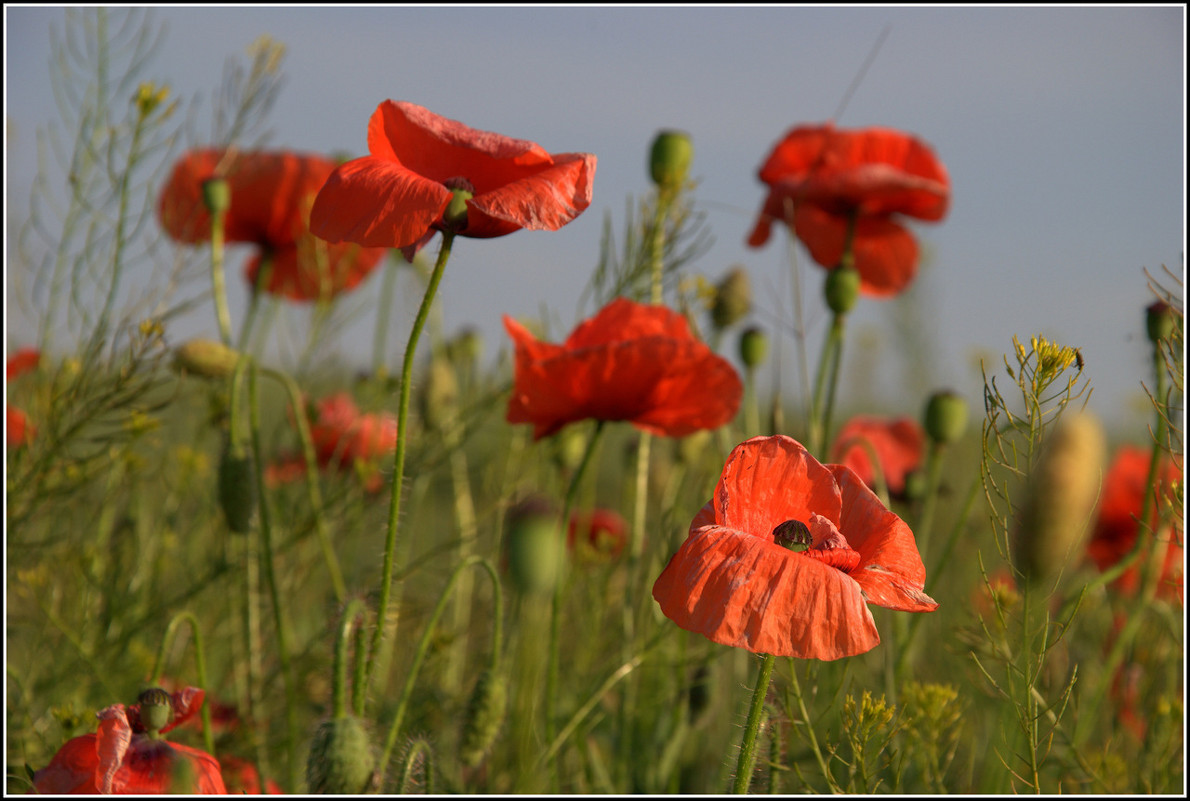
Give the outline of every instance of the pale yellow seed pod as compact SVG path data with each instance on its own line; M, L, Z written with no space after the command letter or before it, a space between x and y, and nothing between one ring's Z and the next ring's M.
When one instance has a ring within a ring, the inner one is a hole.
M227 378L233 373L239 358L239 352L217 341L202 339L193 339L176 348L174 364L176 369L193 374L211 378Z
M1043 443L1041 453L1029 477L1025 500L1013 531L1011 557L1015 567L1027 582L1037 583L1056 576L1076 554L1081 554L1089 531L1094 523L1094 514L1100 493L1106 449L1104 432L1098 421L1087 413L1068 413L1054 427Z

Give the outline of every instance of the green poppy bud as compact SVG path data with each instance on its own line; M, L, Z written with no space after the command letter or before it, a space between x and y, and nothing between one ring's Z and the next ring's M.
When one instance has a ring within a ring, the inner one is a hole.
M948 443L956 441L963 435L967 422L968 410L966 401L957 394L947 391L941 391L931 396L927 404L924 417L924 428L932 441L942 443Z
M309 792L316 794L347 795L359 795L371 786L375 762L369 738L362 721L352 716L327 720L319 726L311 743L307 764L307 780Z
M650 174L655 184L662 189L676 190L684 184L693 156L692 142L688 134L673 130L663 130L657 134L652 144L650 155Z
M203 182L202 189L204 204L209 212L216 215L227 212L230 207L231 198L230 193L230 186L224 178L212 178Z
M449 230L457 232L463 230L467 224L467 207L466 202L474 196L474 186L466 178L454 177L445 181L444 185L452 191L452 197L443 214L443 224Z
M746 316L751 311L751 297L750 284L747 272L741 266L734 266L717 286L711 312L714 325L719 330L725 329Z
M558 526L557 514L548 502L541 498L529 498L511 509L508 515L505 538L505 553L511 581L516 589L525 594L550 595L561 577L565 552L565 539Z
M474 767L481 763L495 741L504 720L507 706L507 689L504 677L490 669L480 674L469 700L459 750L460 762L467 767Z
M553 438L553 457L556 464L560 467L567 470L574 470L578 468L586 452L588 436L578 427L568 426L557 433Z
M1058 422L1045 439L1039 456L1027 480L1026 496L1017 520L1010 554L1015 568L1026 581L1038 583L1057 574L1075 554L1080 554L1090 526L1094 525L1094 512L1099 493L1106 448L1104 434L1099 424L1089 414L1069 413Z
M763 362L767 355L768 341L767 336L763 330L754 326L742 331L739 342L739 348L740 358L747 367L754 368Z
M206 377L223 379L229 377L234 371L240 355L237 351L217 341L202 339L197 339L186 342L174 350L174 367L179 370Z
M825 295L828 307L837 315L844 315L853 308L858 299L861 281L858 271L852 267L840 267L828 271L825 284Z
M1174 332L1176 321L1173 308L1167 303L1163 301L1157 301L1146 308L1146 326L1149 340L1155 344L1169 339Z
M222 453L218 473L218 498L229 529L233 532L242 534L250 532L257 505L257 496L253 461L247 449L241 446L234 445L228 440Z

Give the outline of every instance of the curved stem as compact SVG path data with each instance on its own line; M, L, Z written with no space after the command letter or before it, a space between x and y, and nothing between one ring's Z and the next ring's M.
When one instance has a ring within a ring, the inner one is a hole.
M494 595L493 651L498 654L502 647L502 598L498 573L487 559L474 555L461 563L452 574L428 621L418 646L386 740L379 764L382 772L389 763L421 667L437 624L450 598L453 589L463 571L475 565L484 569L492 579ZM381 775L381 784L383 787L383 775Z
M444 231L440 252L412 329L404 357L399 394L397 444L394 454L394 466L388 527L387 531L375 628L369 652L365 674L365 686L370 686L377 657L383 641L391 590L403 484L408 414L411 390L411 377L418 339L428 317L430 308L450 254L455 234Z
M159 684L164 667L164 659L168 644L173 641L178 626L184 622L189 623L194 641L196 677L199 687L205 691L209 689L207 682L205 655L200 627L196 616L189 612L180 612L172 618L162 638L149 683L155 686ZM212 724L209 704L205 702L199 711L203 724L204 747L208 754L215 755Z
M341 719L347 717L346 691L347 679L347 659L348 643L352 636L357 618L366 617L366 607L361 599L353 599L346 607L340 624L334 657L332 712L333 719Z
M342 604L346 596L346 588L339 563L327 530L323 514L323 504L318 475L316 455L300 390L294 380L285 373L274 369L265 368L261 371L267 376L281 383L288 393L302 447L305 465L307 492L310 499L316 531L338 603Z
M298 702L291 669L287 629L274 570L271 519L263 475L263 451L260 432L260 407L257 386L257 369L254 365L248 376L249 410L251 437L254 455L255 477L259 501L259 516L261 540L261 564L272 607L278 654L286 699L286 711L287 729L286 746L288 767L287 788L292 793L297 784L297 762L296 758L297 726L296 714Z
M732 794L746 794L750 785L757 754L757 738L765 701L775 662L775 655L765 654L762 659L750 706L740 751L732 790Z

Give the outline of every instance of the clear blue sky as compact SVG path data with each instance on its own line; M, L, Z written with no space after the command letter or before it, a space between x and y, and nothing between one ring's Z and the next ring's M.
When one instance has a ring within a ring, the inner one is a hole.
M1095 387L1092 409L1137 436L1144 433L1142 381L1148 378L1142 310L1150 301L1142 269L1183 271L1185 239L1185 14L1183 8L803 8L799 7L435 8L159 8L152 18L167 25L164 45L144 72L186 100L200 96L197 132L210 130L209 109L225 63L265 32L286 45L285 84L269 119L270 147L363 155L368 117L384 98L408 100L475 127L537 142L552 152L587 151L599 156L593 205L558 233L523 232L495 240L459 240L441 291L447 333L471 323L484 332L488 355L509 347L499 316L534 316L549 307L559 336L594 309L577 306L598 254L605 213L621 232L627 198L649 191L644 159L652 136L661 128L685 129L695 142L696 201L715 239L714 248L687 269L716 281L734 263L749 268L762 324L790 305L790 272L783 235L756 251L743 244L765 194L755 170L787 128L830 119L884 28L890 33L837 123L841 127L888 126L914 133L930 143L951 172L952 211L941 224L914 226L929 255L911 300L862 300L851 327L842 394L865 382L880 393L883 412L916 414L934 386L953 386L981 409L976 353L989 355L997 366L1015 333L1024 340L1037 332L1082 350ZM56 118L49 82L50 27L61 29L66 11L50 7L6 7L6 168L8 236L24 217L39 131ZM932 387L909 386L890 326L907 316L917 320L931 352ZM341 334L338 348L348 362L368 363L378 272L360 295L361 321ZM397 305L388 356L397 363L418 298L407 297ZM216 331L209 306L168 332L173 339ZM241 251L229 256L233 318L245 309ZM793 341L783 340L785 396L797 392ZM9 314L8 348L30 343L29 322ZM818 298L822 273L798 250L809 297ZM827 319L816 312L809 317L811 359Z

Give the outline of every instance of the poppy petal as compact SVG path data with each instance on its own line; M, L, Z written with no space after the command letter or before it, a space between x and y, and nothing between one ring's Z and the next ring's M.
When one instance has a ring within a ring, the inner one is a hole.
M315 200L310 217L310 229L315 235L332 243L348 241L368 247L405 247L416 242L440 219L453 195L445 186L407 169L398 161L366 156L342 164L331 173Z
M95 771L95 779L101 793L106 794L117 792L123 788L117 785L117 774L130 747L133 733L122 704L117 704L99 711L98 716L100 721L96 742L98 759Z
M915 239L905 227L885 217L860 217L856 225L853 241L854 266L860 274L862 291L870 295L885 297L894 295L902 291L912 282L917 270L918 249ZM799 239L804 243L816 263L832 269L841 262L846 240L848 222L846 218L831 214L811 204L799 206L795 214L795 230Z
M880 642L874 621L857 584L842 572L819 561L788 551L774 543L758 542L754 534L720 526L706 526L693 531L654 584L653 595L665 614L685 629L703 634L714 642L772 655L829 660L865 653Z
M592 198L592 185L596 162L594 156L589 154L562 154L554 157L554 164L535 174L526 176L486 193L477 195L468 202L468 223L464 233L469 237L499 236L520 228L531 230L557 230L571 221L589 206ZM494 234L483 233L491 223L484 222L484 217L501 224L493 226ZM474 219L471 215L472 211L478 211L482 216Z

